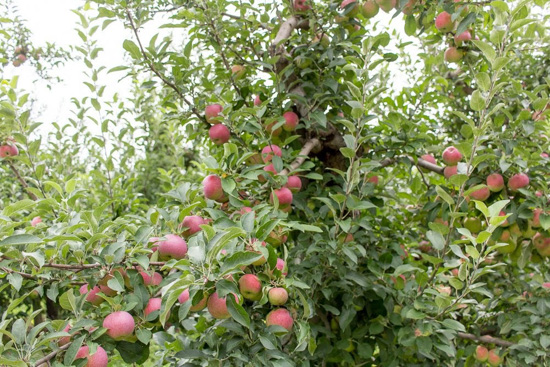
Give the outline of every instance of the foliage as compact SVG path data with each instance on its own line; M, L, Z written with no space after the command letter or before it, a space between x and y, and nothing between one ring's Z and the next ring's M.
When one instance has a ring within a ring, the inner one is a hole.
M317 365L376 366L486 365L474 359L477 344L498 350L509 366L548 365L550 339L548 254L534 246L538 239L550 238L549 144L548 3L542 0L513 2L400 1L388 15L350 17L354 3L342 8L335 2L306 2L312 9L298 12L291 3L216 1L92 1L75 11L81 43L73 47L71 57L81 59L88 69L83 82L89 89L87 97L73 100L72 117L62 125L51 122L47 142L40 137L41 124L33 121L29 95L17 87L17 78L4 79L0 88L0 144L16 144L21 154L1 159L0 182L0 312L0 366L85 365L76 355L82 345L105 348L112 366L126 364L150 365L313 366ZM102 48L93 35L109 31L112 23L123 23L132 36L123 42L129 61L109 70L96 63ZM277 307L269 305L268 290L283 286L290 295L286 308L294 320L292 330L266 325L266 316ZM509 183L516 173L527 173L530 185L516 190L497 190L484 200L474 200L477 191L487 188L486 177L496 171ZM103 318L119 310L131 312L136 324L135 332L117 341L106 335ZM230 140L221 146L210 141L204 109L213 103L224 106L219 119L231 132ZM28 29L14 16L0 41L0 56L5 64ZM228 319L214 319L208 311L189 310L214 292L221 298L234 292L239 298L227 297ZM424 154L432 154L441 163L443 150L452 144L463 154L455 175L446 179L443 164L430 164ZM171 233L186 237L186 257L164 258L158 243ZM257 301L243 300L238 281L244 273L256 274L264 286ZM272 196L293 174L301 177L302 191L293 194L291 207ZM201 182L208 174L220 176L224 199L206 200ZM282 156L271 158L275 176L265 171L259 152L272 143L282 148ZM129 99L110 92L113 79L130 78L134 86ZM437 31L433 19L446 10L456 24L452 33ZM191 236L181 221L194 214L207 219ZM95 305L78 291L84 284L102 287ZM456 63L444 62L444 50L455 45L466 55ZM45 59L61 63L68 54L53 48L43 49ZM298 129L283 129L287 110L299 114ZM162 297L162 308L146 316L144 309L153 297ZM146 284L142 271L161 273L163 281L156 285ZM383 25L390 16L404 29L393 33ZM144 40L138 30L151 26L158 28L154 37ZM460 43L452 36L468 31L473 39ZM244 75L231 72L234 65L244 66ZM408 81L404 87L392 85L397 79ZM189 302L177 300L188 289Z

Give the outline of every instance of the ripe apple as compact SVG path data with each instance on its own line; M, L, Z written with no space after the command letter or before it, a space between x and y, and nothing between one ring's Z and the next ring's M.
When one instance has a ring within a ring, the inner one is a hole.
M550 237L546 237L543 233L539 232L537 232L533 237L532 241L538 253L543 257L549 257L550 255Z
M488 187L484 187L469 194L469 197L472 199L480 201L484 201L488 199L491 193Z
M340 9L343 10L347 8L351 8L351 10L346 13L346 16L353 17L354 17L359 13L360 7L356 0L343 0L340 6Z
M226 297L220 298L216 292L209 296L207 303L207 307L209 312L214 318L219 319L226 319L230 317L230 314L227 308L226 301ZM231 293L237 303L240 303L238 298L236 294Z
M276 128L278 129L273 130L273 127L277 124L277 120L273 122L266 125L266 131L273 136L276 137L280 135L282 131L281 127Z
M196 312L203 310L206 307L208 298L207 294L204 294L203 298L196 304L191 306L189 311Z
M272 311L267 315L266 320L266 324L268 327L272 325L277 325L282 327L291 332L293 324L293 319L290 313L287 309L279 308Z
M414 11L414 10L417 0L410 0L403 6L402 13L404 13L406 15L412 15Z
M239 80L243 78L246 72L246 68L244 66L240 65L233 65L231 69L232 75L234 80Z
M442 155L443 160L446 165L451 166L457 165L458 161L459 163L462 158L462 154L453 146L450 146L445 149Z
M454 175L456 175L458 172L458 166L446 166L444 169L444 177L448 179Z
M287 276L288 272L286 270L286 264L284 260L280 258L278 258L276 264L276 269L280 271L282 271L281 272L283 276Z
M543 210L539 208L535 208L533 211L533 218L531 223L532 227L537 228L541 226L540 219L540 214L544 213L543 212Z
M42 222L42 220L40 216L38 216L34 217L31 221L31 225L32 227L36 227L38 224Z
M133 333L135 326L135 322L131 314L125 311L117 311L108 315L104 320L102 326L107 329L107 335L116 340L122 338L128 337Z
M204 196L208 199L218 201L224 197L224 193L222 187L221 178L216 175L209 175L202 181Z
M97 295L97 293L101 292L100 288L98 286L94 286L89 292L88 290L89 284L85 284L80 287L79 291L81 295L88 293L87 294L85 300L91 303L96 306L97 306L103 302L104 300L103 298Z
M376 175L369 177L367 181L367 182L371 183L375 186L377 186L379 183L379 177Z
M376 0L377 5L385 12L388 13L393 9L395 8L397 4L397 0Z
M61 347L61 346L65 345L70 342L71 338L70 336L65 336L67 337L61 337L58 342L57 344ZM69 332L71 328L71 325L69 324L68 323L62 331L67 332Z
M455 44L460 45L462 44L462 42L470 41L472 38L471 32L467 30L459 34L454 36L454 38Z
M522 173L520 173L511 177L508 181L508 188L512 191L516 191L529 185L529 178L526 174Z
M262 102L259 95L256 95L255 99L254 100L254 106L260 106Z
M277 157L282 157L282 151L280 147L276 145L272 144L269 145L264 147L261 152L261 156L264 163L267 163L271 161L274 155L279 156Z
M239 280L239 288L241 295L245 298L253 301L257 301L261 299L262 295L262 284L260 280L256 275L252 274L244 274Z
M488 352L489 353L487 348L481 345L478 345L476 348L474 356L477 361L483 362L487 361L488 356Z
M368 0L363 3L362 10L363 15L367 18L371 18L377 15L379 11L379 7L377 3L373 0Z
M275 189L271 194L270 197L270 203L273 204L274 202L274 195L278 198L279 207L284 208L288 207L292 202L293 200L293 196L291 191L287 187L283 187L279 189Z
M86 367L107 367L108 363L108 356L106 352L102 347L98 345L96 351L93 355L89 356L89 346L84 346L80 347L74 359L81 359L86 358L87 362Z
M273 246L276 247L280 246L281 244L286 242L288 238L284 231L281 227L275 229L271 232L270 233L266 239L266 243L267 242Z
M182 304L188 301L190 296L189 294L189 290L187 289L185 289L178 297L178 301L181 305Z
M450 32L454 29L455 25L455 24L452 20L452 15L445 11L443 11L436 17L435 21L435 25L437 29L441 32L446 33Z
M278 287L274 287L276 288L271 288L268 293L268 297L269 301L272 305L279 306L284 305L288 300L288 293L285 288Z
M163 278L161 274L157 272L154 272L152 276L147 272L145 271L141 271L140 274L143 279L145 287L146 286L152 285L153 286L157 286L162 282Z
M456 63L462 59L464 55L464 53L462 50L458 49L455 47L448 47L444 54L444 58L446 62L452 63Z
M305 0L294 0L293 5L294 3L294 10L298 12L302 12L311 9L311 6L307 4L307 1Z
M302 186L302 182L300 178L300 177L292 175L287 178L287 182L285 185L285 187L289 188L293 193L299 192L301 190Z
M1 146L0 147L0 158L10 157L13 156L17 156L19 153L17 146L14 144L6 144Z
M264 241L261 242L255 238L254 237L246 247L247 250L258 254L262 254L259 250L259 246L267 247L266 246L266 242ZM252 265L256 266L260 266L266 263L267 262L266 258L263 256L259 259L252 263Z
M487 177L487 185L490 190L490 191L495 192L501 191L504 187L504 181L503 176L497 173L493 173Z
M299 121L299 118L297 114L291 111L288 111L283 114L283 118L285 119L285 123L282 128L286 131L294 131Z
M184 239L174 234L169 234L164 236L166 240L158 242L158 250L159 256L163 259L168 259L172 258L176 259L180 259L184 258L187 253L187 247L186 243Z
M205 117L207 122L213 124L219 124L220 122L217 118L223 110L223 107L219 104L214 104L206 106L205 111Z
M423 160L433 164L437 164L436 160L433 155L429 154L425 154L420 157Z
M213 143L217 145L222 145L230 140L230 134L231 136L229 129L224 125L220 123L212 126L209 130L209 136Z
M200 226L207 223L202 217L195 215L191 215L193 216L187 216L185 217L180 225L180 228L187 228L182 234L183 237L187 238L192 235L202 230Z
M160 311L161 307L162 299L160 298L150 298L144 310L144 314L146 318L150 313L151 313L155 311Z
M488 352L487 362L488 362L490 366L494 367L498 366L502 363L502 359L501 358L498 354L496 350L493 349Z

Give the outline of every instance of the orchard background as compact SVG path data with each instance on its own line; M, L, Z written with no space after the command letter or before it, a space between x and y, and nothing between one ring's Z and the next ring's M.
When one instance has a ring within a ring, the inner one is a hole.
M298 1L277 3L265 1L98 0L75 3L79 43L67 48L34 43L14 1L3 3L0 38L0 279L0 365L5 366L330 366L550 366L550 273L550 188L549 7L547 1ZM31 68L52 87L58 82L51 72L75 60L87 68L81 80L88 90L84 98L73 98L69 119L44 122L35 107L42 97L18 87L17 68ZM118 25L126 27L125 59L109 70L96 62L104 49L97 39ZM110 92L119 83L131 81L128 96ZM144 38L140 30L154 23L157 35ZM387 19L403 28L400 32L387 32Z

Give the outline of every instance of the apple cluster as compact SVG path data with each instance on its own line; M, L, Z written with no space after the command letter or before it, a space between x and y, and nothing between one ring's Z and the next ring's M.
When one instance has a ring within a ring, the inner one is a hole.
M456 32L457 23L451 14L445 11L443 11L436 16L435 23L436 29L442 33L451 35L449 42L450 44L444 53L444 58L446 62L453 63L458 63L466 55L468 48L466 47L467 43L472 40L472 30L466 30L460 33ZM467 9L466 7L463 12Z

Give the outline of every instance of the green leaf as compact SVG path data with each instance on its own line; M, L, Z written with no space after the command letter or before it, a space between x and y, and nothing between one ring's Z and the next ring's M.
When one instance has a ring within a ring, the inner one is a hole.
M5 207L2 213L6 216L10 216L20 211L32 208L33 207L38 203L34 201L29 199L23 199Z
M496 53L492 46L482 41L478 40L473 40L472 42L479 48L487 59L492 63L496 57Z
M510 200L501 200L492 204L488 209L489 213L489 217L494 217L499 216L500 212L510 202Z
M416 24L416 20L414 16L412 15L407 15L405 19L405 33L409 36L413 36L416 32L417 27Z
M453 206L455 203L452 197L443 189L439 186L436 186L436 191L439 196L446 202L451 206Z
M449 319L445 319L442 323L444 326L450 329L458 331L465 332L465 327L459 322L455 320Z
M135 59L140 59L143 57L139 48L133 41L129 40L125 40L123 43L123 48L130 53L131 57Z
M70 346L67 350L64 355L64 365L68 366L72 365L72 364L75 359L76 355L82 344L85 338L85 336L81 336L76 339L72 342Z
M445 244L445 240L443 236L439 233L431 230L426 233L427 239L431 242L433 247L437 250L441 250L443 249Z
M17 234L19 235L15 235L5 238L1 241L0 242L0 246L11 246L33 244L41 243L42 241L43 240L38 237L33 235L25 234Z
M62 308L67 310L69 311L76 312L75 302L75 298L73 293L73 289L69 289L69 290L62 294L59 299L59 304Z
M457 35L462 33L467 30L469 26L475 22L477 14L473 12L471 12L460 22L457 28L456 33Z
M485 107L485 100L479 90L475 90L472 95L471 98L470 103L470 107L475 111L480 111L484 109Z
M260 259L264 255L249 251L238 252L233 254L229 257L224 260L220 270L221 275L225 275L233 270L241 267L242 266L247 266Z
M426 318L426 314L423 313L414 309L410 309L406 314L406 316L404 317L411 319L418 320Z
M235 321L248 328L250 328L250 319L248 314L244 308L236 302L233 296L229 295L226 298L229 312Z
M491 83L489 74L485 72L480 72L476 74L476 80L479 86L482 91L486 92L490 89L490 85Z
M131 343L126 341L119 341L116 345L117 350L124 361L129 364L132 363L136 363L141 365L147 361L149 357L149 345L144 344L140 342Z

